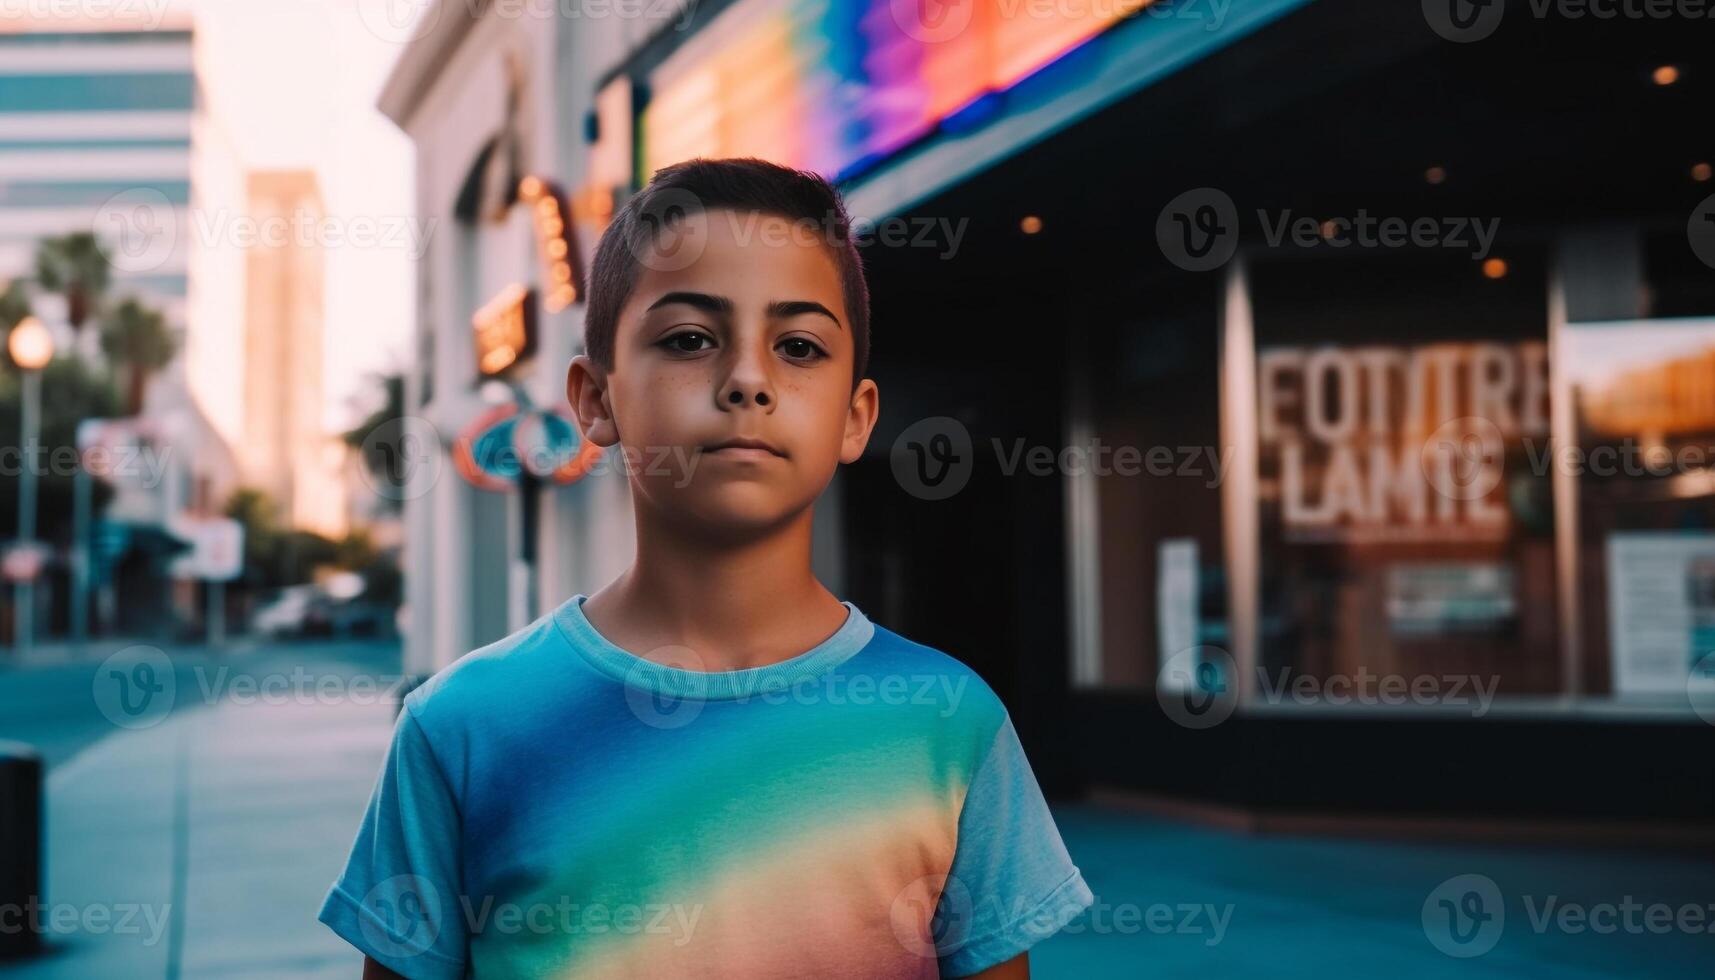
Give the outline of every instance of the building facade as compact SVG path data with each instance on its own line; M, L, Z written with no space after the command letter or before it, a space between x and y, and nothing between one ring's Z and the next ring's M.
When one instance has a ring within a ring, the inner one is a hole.
M866 457L845 469L818 511L827 576L880 622L966 659L1006 698L1051 791L1107 791L1288 818L1328 812L1598 820L1646 815L1689 826L1715 812L1715 788L1687 774L1715 738L1708 571L1715 563L1715 510L1703 370L1715 341L1712 146L1690 125L1715 69L1671 17L1596 24L1548 16L1466 25L1419 4L1389 10L1351 0L1243 0L1227 5L964 5L933 23L896 4L731 0L699 5L672 25L564 17L527 32L544 82L522 100L538 121L525 170L566 180L576 218L593 223L660 166L691 156L759 155L833 177L875 237L867 247L883 413ZM492 40L487 69L468 42L421 40L395 81L389 110L418 138L425 206L446 207L476 146L452 153L425 136L470 125L464 100L507 105L498 55L508 24L489 13L459 32ZM432 385L477 390L464 327L479 298L533 262L522 228L424 268ZM543 552L560 551L551 597L598 585L630 555L622 485L610 475L560 490L539 525ZM578 332L576 305L543 325L539 397L555 398ZM437 534L474 526L456 498L419 518ZM463 616L480 586L435 592L439 616ZM442 564L410 560L414 589L446 588ZM436 52L454 52L432 85L410 72ZM928 445L953 447L933 468L914 467ZM467 621L433 664L474 638Z
M567 36L555 19L509 19L451 3L430 6L422 15L427 28L405 51L382 96L382 108L411 136L418 150L416 181L420 220L439 223L420 267L414 366L406 380L406 411L428 437L411 440L422 455L411 472L430 471L431 478L404 486L404 559L407 575L405 623L407 668L425 674L526 622L523 533L526 517L522 495L485 490L455 476L453 455L458 435L494 406L485 397L471 319L508 286L535 281L540 269L529 209L515 206L516 183L528 174L563 174L571 164L560 148L574 109L560 102L576 88L558 84L560 48ZM540 317L536 350L513 367L513 376L529 398L551 405L579 328L576 307ZM574 544L563 523L580 510L554 496L538 501L540 594L554 596L572 587L570 569L607 551ZM624 491L593 478L565 493L584 498Z

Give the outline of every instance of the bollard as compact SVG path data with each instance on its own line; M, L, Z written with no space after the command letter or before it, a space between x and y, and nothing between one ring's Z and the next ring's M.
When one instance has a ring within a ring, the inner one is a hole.
M42 803L42 763L39 753L31 746L21 743L0 741L0 909L6 921L22 927L0 929L0 961L33 954L39 950L40 938L34 911L40 895L42 838L41 831Z

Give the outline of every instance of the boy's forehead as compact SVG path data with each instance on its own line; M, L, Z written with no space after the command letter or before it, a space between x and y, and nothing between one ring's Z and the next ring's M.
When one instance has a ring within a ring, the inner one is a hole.
M738 299L736 294L759 295L766 301L800 299L841 302L843 288L827 232L819 222L768 214L717 209L684 216L655 236L646 256L640 256L640 273L628 305L648 304L661 294L674 291L694 291Z
M712 209L694 212L667 223L652 239L653 250L658 257L675 256L689 248L694 259L697 249L727 252L766 251L787 251L815 256L831 261L831 251L835 244L836 230L825 222L810 218L792 217L765 212ZM685 265L684 257L679 257L672 265Z

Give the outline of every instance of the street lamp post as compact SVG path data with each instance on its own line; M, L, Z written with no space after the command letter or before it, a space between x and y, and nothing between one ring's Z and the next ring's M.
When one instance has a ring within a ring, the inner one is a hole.
M22 374L22 401L20 447L23 455L18 500L18 544L21 549L34 549L37 477L33 447L39 439L40 392L41 372L54 354L53 337L39 319L32 316L23 319L13 328L8 339L8 351ZM27 654L33 637L33 595L34 573L19 577L15 593L15 646L20 656Z

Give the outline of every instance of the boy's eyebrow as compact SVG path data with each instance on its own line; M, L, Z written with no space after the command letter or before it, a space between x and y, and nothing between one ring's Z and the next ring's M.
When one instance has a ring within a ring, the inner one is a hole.
M648 307L649 311L675 303L688 305L710 313L730 315L735 307L729 298L693 291L672 291L663 295Z
M821 303L807 300L790 300L786 301L776 301L769 304L766 311L770 318L786 318L806 314L818 314L826 317L843 329L843 325L838 318Z
M735 308L730 298L694 291L673 291L664 294L648 307L649 311L675 303L687 305L713 314L730 315ZM771 302L766 309L766 315L770 318L786 318L807 314L816 314L825 316L843 329L843 325L837 316L821 303L808 300L782 300Z

